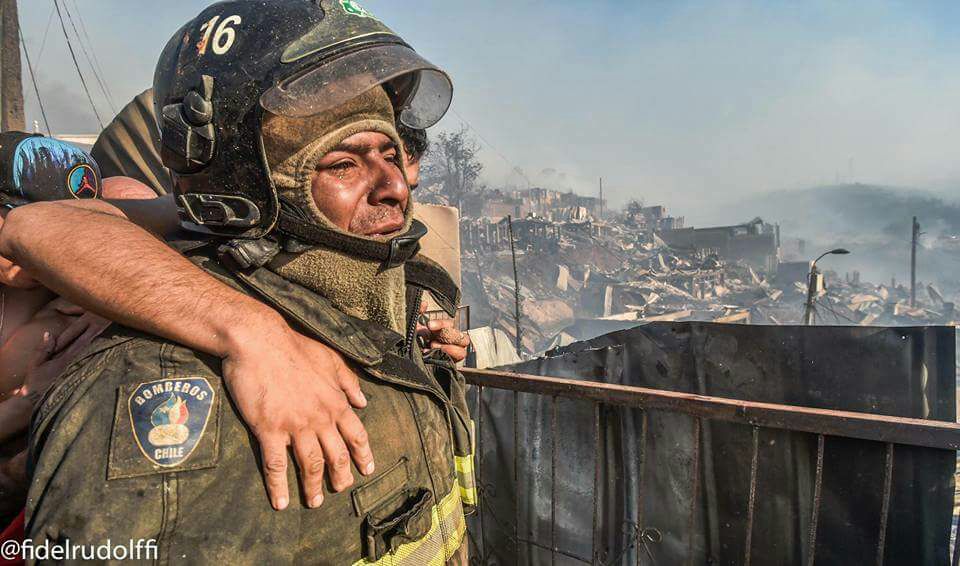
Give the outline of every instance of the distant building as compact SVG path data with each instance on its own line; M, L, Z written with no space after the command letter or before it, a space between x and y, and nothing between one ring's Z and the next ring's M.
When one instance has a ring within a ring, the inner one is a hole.
M531 214L560 222L558 216L571 209L585 209L591 218L598 219L602 209L606 209L606 201L602 201L597 197L578 195L572 192L564 192L538 187L525 190L504 190L498 189L469 194L465 197L462 212L464 216L500 219L509 215L515 218L524 218Z
M780 247L779 226L766 223L759 217L747 223L737 225L706 228L686 228L658 231L658 235L670 246L679 250L714 253L726 260L742 260L754 267L770 271L776 270L778 264Z
M510 249L510 229L508 219L504 217L492 220L488 217L477 219L462 218L460 224L460 233L461 249L472 251L500 251ZM536 215L530 215L525 218L516 218L512 220L513 227L514 245L519 250L544 251L555 252L559 245L561 226Z
M669 230L679 229L684 227L684 218L668 216L666 208L660 204L656 206L642 207L629 206L625 212L627 225L642 232Z
M476 218L485 217L497 219L504 218L509 215L515 218L522 218L534 211L530 204L529 200L525 198L521 191L504 191L498 189L487 191L468 194L464 201L462 215Z
M640 214L643 218L646 229L658 231L667 230L676 230L684 227L684 217L672 217L667 215L666 207L660 205L655 206L645 207L640 209Z

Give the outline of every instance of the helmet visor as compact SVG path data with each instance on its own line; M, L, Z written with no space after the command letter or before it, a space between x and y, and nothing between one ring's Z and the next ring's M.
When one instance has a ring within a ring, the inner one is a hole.
M342 104L378 85L384 85L395 102L398 120L409 127L420 129L428 128L440 120L449 108L452 98L452 82L446 74L405 45L395 44L381 44L348 53L274 86L262 95L260 101L263 108L272 113L289 117L303 117L312 116Z

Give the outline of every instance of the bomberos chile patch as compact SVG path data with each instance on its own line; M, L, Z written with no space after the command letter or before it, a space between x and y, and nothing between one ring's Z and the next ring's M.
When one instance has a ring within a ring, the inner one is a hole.
M177 466L189 458L206 431L214 401L214 390L205 378L171 378L140 384L128 398L128 409L135 441L143 455L154 464L166 467Z

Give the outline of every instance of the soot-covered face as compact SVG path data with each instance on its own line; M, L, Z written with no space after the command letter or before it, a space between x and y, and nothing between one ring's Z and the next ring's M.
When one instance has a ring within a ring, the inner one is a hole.
M405 212L409 204L410 193L403 174L400 148L387 136L378 132L361 132L345 139L320 160L313 175L311 189L317 207L336 226L351 233L371 237L388 237L400 231L405 226Z

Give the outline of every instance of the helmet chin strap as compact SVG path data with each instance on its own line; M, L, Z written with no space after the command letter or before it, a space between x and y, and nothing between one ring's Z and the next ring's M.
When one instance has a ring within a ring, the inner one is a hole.
M419 240L427 234L427 227L415 219L408 230L386 241L379 241L357 237L311 223L299 217L286 207L281 207L278 226L281 233L305 243L322 246L346 253L359 258L383 262L382 270L401 266L420 251Z
M361 259L375 260L382 262L382 270L393 268L404 264L419 252L420 248L419 240L427 233L427 227L417 220L412 220L409 230L389 240L381 242L353 237L304 222L287 212L281 212L278 235L286 236L310 247L317 245L347 253ZM262 238L257 240L234 239L221 244L218 249L221 259L228 259L240 269L260 268L270 262L280 251L282 247L272 238Z

